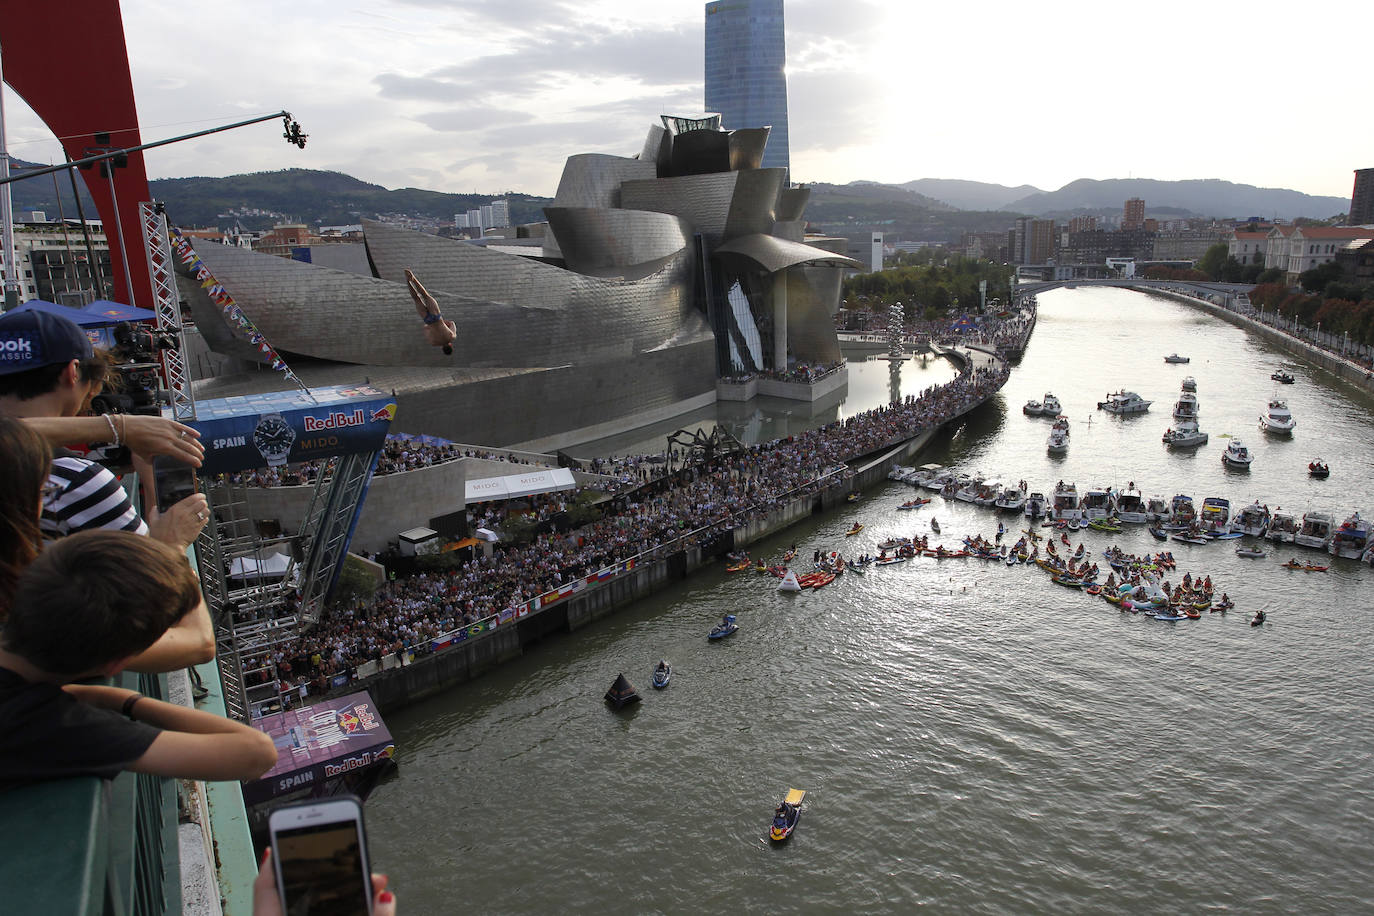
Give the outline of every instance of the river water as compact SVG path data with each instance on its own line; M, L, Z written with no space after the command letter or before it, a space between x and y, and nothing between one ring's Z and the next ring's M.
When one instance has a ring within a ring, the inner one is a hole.
M1289 572L1278 565L1289 553L1245 561L1224 543L1173 546L1182 572L1209 573L1239 608L1181 623L1155 622L1053 584L1041 571L970 560L922 560L845 576L818 592L781 596L771 578L712 569L572 635L551 638L495 672L389 717L400 769L367 803L372 852L410 913L906 912L919 905L959 913L1354 913L1374 909L1369 847L1374 835L1374 780L1370 774L1374 569L1337 559L1328 573ZM1045 293L1030 349L1003 392L919 458L1027 481L1048 492L1060 477L1087 486L1135 481L1146 494L1227 495L1238 509L1254 498L1289 509L1374 510L1374 403L1223 322L1159 296L1084 288ZM862 552L890 534L927 533L937 517L946 543L997 527L992 511L939 499L918 512L895 511L911 490L895 482L755 548L770 558L788 545ZM1183 375L1194 375L1209 443L1192 455L1168 454L1159 440ZM1299 377L1283 390L1299 423L1292 441L1266 440L1256 427L1280 364ZM1020 405L1053 390L1073 422L1072 445L1062 460L1046 456L1048 421L1023 417ZM765 835L772 808L790 786L809 790L800 826L788 844L771 848ZM1105 393L1123 386L1157 402L1148 414L1120 421L1092 408ZM1118 534L1080 533L1095 555L1111 543L1139 553L1155 547L1143 527ZM619 671L641 688L644 702L614 714L600 698ZM1257 454L1248 476L1222 468L1223 432L1243 437ZM723 612L738 613L741 632L717 644L704 637ZM649 671L662 656L675 666L668 690L649 690ZM1305 464L1319 455L1333 467L1328 482L1308 481ZM1248 613L1264 607L1270 622L1252 629ZM1162 364L1173 351L1192 356L1188 366ZM843 534L856 518L867 527L855 538ZM843 409L859 410L853 383Z

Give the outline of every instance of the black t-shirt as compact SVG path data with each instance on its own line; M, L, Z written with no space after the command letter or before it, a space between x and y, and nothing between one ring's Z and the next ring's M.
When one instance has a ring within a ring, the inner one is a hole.
M46 780L88 775L112 778L142 756L162 730L151 725L127 719L115 711L99 708L75 699L54 683L30 683L13 671L0 667L0 790Z

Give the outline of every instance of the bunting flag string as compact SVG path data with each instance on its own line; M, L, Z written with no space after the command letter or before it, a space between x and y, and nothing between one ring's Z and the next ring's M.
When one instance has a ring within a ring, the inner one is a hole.
M272 369L282 372L287 379L295 384L314 402L315 398L307 386L290 368L284 359L268 343L264 334L257 328L233 299L224 286L217 281L210 270L196 255L190 241L183 236L178 228L173 226L170 230L170 241L182 263L220 309L230 326L238 331L261 352Z

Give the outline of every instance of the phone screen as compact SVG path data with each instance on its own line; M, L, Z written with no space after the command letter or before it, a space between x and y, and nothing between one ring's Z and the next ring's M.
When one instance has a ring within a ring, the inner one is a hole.
M349 820L275 831L274 842L286 905L286 916L369 916L372 890L370 876L365 874L358 822Z
M170 506L193 494L196 490L195 470L192 466L159 455L154 461L154 474L157 505L159 512L166 512Z

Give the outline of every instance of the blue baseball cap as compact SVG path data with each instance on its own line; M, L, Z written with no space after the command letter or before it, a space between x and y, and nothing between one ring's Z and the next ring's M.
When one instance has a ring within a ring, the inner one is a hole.
M54 364L86 359L93 357L93 347L86 335L75 323L66 318L37 310L0 314L0 375L16 374Z

